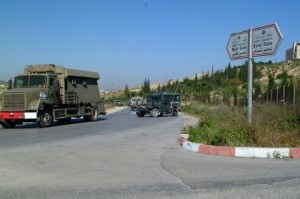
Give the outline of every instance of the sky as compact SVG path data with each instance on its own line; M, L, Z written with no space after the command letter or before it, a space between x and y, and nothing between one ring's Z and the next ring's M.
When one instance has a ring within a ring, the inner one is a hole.
M293 42L300 41L299 0L253 0L249 1L235 0L97 0L0 0L0 80L7 80L22 72L26 64L56 64L71 68L98 72L101 78L99 82L101 89L108 90L124 89L126 84L130 87L141 86L146 78L152 83L164 82L171 79L175 80L193 76L197 73L207 72L213 70L224 69L229 63L233 66L243 63L246 59L230 60L226 48L230 34L270 24L276 22L283 36L283 40L275 56L254 58L258 61L270 61L276 62L285 60L285 51L292 47Z

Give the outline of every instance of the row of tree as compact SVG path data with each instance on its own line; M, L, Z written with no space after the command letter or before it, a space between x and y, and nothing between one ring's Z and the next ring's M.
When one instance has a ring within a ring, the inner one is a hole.
M221 102L231 104L236 104L245 103L245 99L247 95L248 69L248 63L247 61L241 65L232 67L230 63L226 66L224 70L213 71L213 66L211 71L199 76L196 74L194 78L185 78L181 81L177 80L175 81L171 80L163 84L159 84L157 88L153 89L150 88L150 82L149 78L145 78L145 80L141 87L140 93L131 92L127 84L124 93L124 98L130 99L129 98L136 95L145 96L151 92L176 92L182 95L183 99L192 100L199 100L204 102L217 103ZM253 61L253 98L256 99L263 93L275 89L279 86L287 86L294 83L293 76L288 75L287 70L276 76L273 74L269 74L268 79L268 85L266 86L261 84L259 80L262 77L261 66L265 66L272 67L272 62L257 62Z

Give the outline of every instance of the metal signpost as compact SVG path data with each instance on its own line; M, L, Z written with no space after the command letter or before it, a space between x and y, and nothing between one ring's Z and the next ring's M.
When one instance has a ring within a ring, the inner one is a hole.
M275 55L280 44L283 38L281 33L276 23L275 23L264 26L255 28L236 33L231 34L226 48L228 53L231 60L239 59L248 58L248 121L251 125L252 121L252 82L253 76L252 58L255 57Z

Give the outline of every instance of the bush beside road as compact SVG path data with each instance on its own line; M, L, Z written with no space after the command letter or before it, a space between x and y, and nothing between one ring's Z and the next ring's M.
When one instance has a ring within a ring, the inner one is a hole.
M238 157L251 157L251 158L255 157L262 158L273 158L277 159L281 158L284 159L291 158L295 158L300 159L300 148L286 147L247 147L247 145L238 147L234 146L220 146L212 144L202 144L200 140L200 142L189 141L190 134L184 133L180 135L180 143L185 150L211 155L229 156ZM199 134L201 133L198 128L201 127L198 117L188 115L183 113L182 115L184 122L184 131L194 130L193 133L197 133L196 131L197 129ZM240 132L241 134L244 132ZM229 133L231 132L226 132Z

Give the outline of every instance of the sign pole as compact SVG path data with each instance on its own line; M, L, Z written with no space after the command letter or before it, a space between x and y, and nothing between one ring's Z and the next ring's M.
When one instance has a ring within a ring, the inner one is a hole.
M231 34L226 48L229 56L231 60L237 59L248 58L248 111L247 115L249 124L252 124L252 102L253 102L252 98L253 66L252 58L255 57L275 55L278 48L283 38L278 27L276 23L254 28L251 28L247 30L236 33Z
M252 28L249 29L248 38L248 120L249 124L252 124L252 83L253 79L252 75L253 75L252 56Z

